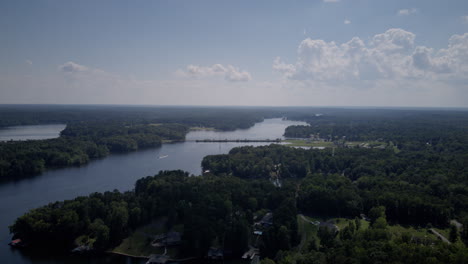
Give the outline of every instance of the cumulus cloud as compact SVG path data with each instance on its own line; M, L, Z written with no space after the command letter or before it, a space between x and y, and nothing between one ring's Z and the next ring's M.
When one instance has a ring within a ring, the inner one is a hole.
M417 12L417 9L413 8L409 9L402 9L398 10L397 15L400 16L407 16L413 14Z
M344 19L344 24L351 24L351 21L347 19L345 21Z
M468 15L466 16L462 16L461 19L463 23L468 24Z
M233 82L243 82L250 81L252 78L250 73L246 71L243 71L238 68L231 65L224 66L221 64L215 64L211 66L188 65L186 70L182 72L187 76L194 78L220 77L223 77L226 81Z
M447 48L437 50L422 46L415 46L415 34L401 29L390 29L383 33L376 35L366 42L356 37L345 43L339 44L318 39L307 38L300 43L297 52L298 56L296 62L292 64L286 63L279 58L274 59L273 69L283 74L289 80L310 80L324 82L389 80L419 79L445 81L450 80L466 80L468 73L468 33L453 36L449 39Z
M85 72L89 70L86 66L80 65L71 61L69 61L62 65L61 64L58 68L60 72L61 71L67 73L72 73Z

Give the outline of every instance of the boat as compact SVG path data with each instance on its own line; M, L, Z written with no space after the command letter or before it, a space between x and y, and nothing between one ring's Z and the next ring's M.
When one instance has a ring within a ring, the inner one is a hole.
M10 246L15 247L24 247L24 244L22 240L20 239L16 239L12 240L9 244Z

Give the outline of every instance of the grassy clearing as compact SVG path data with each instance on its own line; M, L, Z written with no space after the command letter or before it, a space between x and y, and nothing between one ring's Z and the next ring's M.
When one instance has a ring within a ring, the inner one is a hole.
M284 142L286 146L299 147L331 147L333 146L333 142L316 142L304 140L296 139L287 139L282 142Z
M333 142L321 142L311 141L304 139L287 139L282 141L286 146L299 147L319 147L330 148L335 146ZM345 143L348 147L356 147L364 145L369 148L378 148L376 147L386 148L387 144L383 142L375 141L350 141ZM398 150L395 146L396 150L394 151L398 151Z
M393 226L388 226L388 230L391 232L394 237L399 237L403 234L408 234L413 237L426 238L433 240L437 240L438 239L436 235L435 235L426 228L416 228L411 226L391 225Z
M343 218L334 218L332 219L339 228L339 230L344 230L342 229L349 225L349 222L353 222L354 224L355 219ZM368 229L370 224L369 222L362 219L359 219L360 223L360 230L364 230Z
M136 256L148 256L152 254L162 254L164 251L163 247L159 249L152 247L150 243L151 243L152 239L139 230L134 231L128 238L124 239L120 245L112 250L112 252L117 253L121 253Z
M299 252L300 251L306 247L313 239L317 239L317 235L318 227L310 223L309 221L316 221L314 220L310 220L310 218L304 216L305 220L299 215L297 215L298 231L301 237L301 241L298 247Z
M164 248L156 248L150 245L154 237L154 236L163 233L167 231L164 225L166 219L159 219L159 220L151 224L141 227L137 229L128 237L123 240L121 244L112 250L112 252L136 256L148 256L152 254L164 254ZM177 247L167 247L167 255L171 256L171 258L177 258L180 254L180 253ZM180 232L183 230L183 225L174 226L172 230Z

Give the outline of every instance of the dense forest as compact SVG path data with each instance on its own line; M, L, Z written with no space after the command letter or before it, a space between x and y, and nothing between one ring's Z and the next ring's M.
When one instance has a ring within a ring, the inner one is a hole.
M302 109L283 110L274 113L307 121L311 126L288 127L285 136L327 140L337 143L326 149L304 149L275 144L258 147L247 146L234 148L227 154L206 156L201 164L205 173L201 176L193 176L181 171L164 171L137 181L133 190L123 193L117 191L93 194L67 201L53 203L33 210L18 218L10 228L15 238L20 238L31 247L45 250L70 249L84 244L96 251L111 250L142 227L163 219L166 231L177 229L182 234L178 257L206 257L211 248L222 248L225 258L238 259L247 249L257 248L264 264L353 263L468 263L468 132L468 113L463 111L365 110L317 109L307 112ZM94 144L108 151L126 151L135 145L120 144L130 139L138 144L139 135L157 134L159 138L176 140L185 135L188 124L133 123L121 127L122 122L113 120L100 129L101 122L84 121L70 124L58 140L74 137ZM376 141L386 143L384 148L370 148L340 144L344 141Z
M142 178L136 182L134 191L122 193L118 192L95 193L85 197L79 197L73 200L53 203L31 211L16 220L10 231L33 246L51 249L70 249L78 238L90 244L93 248L102 250L117 245L135 228L165 215L170 218L168 222L169 227L178 224L183 224L183 251L186 256L198 256L203 257L211 246L222 244L225 249L231 249L233 257L239 257L248 247L254 216L262 209L272 211L275 216L273 224L267 231L271 237L262 248L266 255L273 256L279 250L288 250L297 242L297 229L295 204L293 200L294 186L278 189L265 180L246 181L238 178L209 176L203 177L190 177L187 173L180 171L164 171L155 176Z
M337 149L332 157L331 150L305 150L276 145L262 147L242 147L232 149L229 154L209 156L205 157L202 163L203 169L208 170L218 175L230 175L248 179L255 178L272 179L272 175L281 179L296 178L302 179L298 195L298 207L301 211L320 215L354 217L360 213L369 211L372 207L382 205L387 208L387 219L393 223L425 225L429 224L446 226L450 217L468 217L468 176L466 170L466 158L455 155L443 158L436 154L427 151L395 154L393 150L348 148Z
M363 221L356 216L350 220L344 228L338 231L320 226L314 237L302 245L296 216L304 205L299 197L297 209L295 199L298 183L305 188L301 195L308 195L310 190L326 186L321 194L327 195L325 188L341 184L337 192L343 192L343 187L352 190L350 183L336 175L326 176L326 183L317 183L317 176L308 176L302 182L295 179L285 179L281 188L275 186L267 179L244 179L226 175L222 176L208 175L195 177L181 171L166 171L152 177L146 177L137 181L133 191L122 193L117 191L93 194L62 202L56 202L29 212L16 220L10 228L15 237L23 239L29 247L40 248L42 252L57 253L57 249L68 250L83 242L97 251L115 247L137 227L163 217L167 217L166 226L169 230L176 225L182 225L182 238L181 251L184 255L179 257L204 257L212 246L223 247L226 258L239 258L249 245L255 245L263 258L262 263L444 263L465 263L468 256L467 248L459 244L448 244L438 240L416 237L408 233L395 233L390 230L389 210L383 206L375 206L368 210L369 222L368 227L362 226ZM254 223L266 212L272 212L273 217L271 225L262 228L263 236L257 237L252 235L253 230L258 229ZM467 232L464 231L452 238L455 242L458 236L465 242L468 238ZM325 201L329 207L342 206L331 201Z
M173 124L143 125L144 124L132 125L128 125L117 122L101 122L99 123L82 122L69 124L61 133L59 138L44 140L14 141L4 142L0 142L0 180L18 179L28 176L38 174L42 172L46 169L70 166L77 166L85 164L94 159L104 157L110 153L134 151L138 149L160 146L163 140L180 141L184 140L189 128L183 125Z
M169 123L182 124L193 127L211 127L220 130L231 130L250 127L266 118L280 116L284 110L273 108L247 107L199 107L151 106L115 106L93 105L0 105L0 127L22 125L49 124L65 123L68 124L84 122L96 123L103 122L112 122L132 124L142 124Z
M456 151L461 154L466 154L468 151L468 115L466 111L422 110L370 110L354 109L356 110L330 112L322 115L291 114L289 118L305 121L311 126L291 126L287 128L284 135L293 138L309 138L313 135L318 135L318 137L326 140L335 141L343 140L350 141L377 141L392 142L397 145L400 149L420 150L425 149L426 145L430 145L432 150L441 152L446 151Z

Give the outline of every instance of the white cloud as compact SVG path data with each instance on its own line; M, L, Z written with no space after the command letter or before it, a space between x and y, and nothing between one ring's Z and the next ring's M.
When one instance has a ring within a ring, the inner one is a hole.
M375 35L366 43L356 36L346 43L338 44L333 41L329 42L319 39L306 39L301 42L298 48L298 58L294 64L287 64L277 57L273 63L273 69L283 74L286 79L300 81L316 81L328 83L351 82L360 82L360 86L367 82L374 82L378 80L434 80L444 82L462 82L468 78L468 33L461 35L455 35L450 38L446 49L435 50L431 48L420 46L415 47L415 34L401 29L390 29L383 33Z
M280 57L276 57L273 64L273 69L284 74L285 76L289 78L290 77L295 73L296 69L294 65L283 63Z
M351 24L351 21L347 19L346 20L345 19L343 23L347 25L347 24Z
M185 70L182 76L173 76L166 80L156 79L145 80L137 77L113 73L71 61L58 66L50 70L47 74L39 75L0 75L0 82L3 88L0 103L49 103L72 104L147 104L176 105L180 104L191 105L277 105L286 104L285 98L278 94L282 92L281 86L274 82L254 82L238 83L251 78L249 74L234 67L221 65L210 67L191 67L192 73L197 75L201 78L189 78L188 74ZM212 76L217 76L220 78L202 78L201 75ZM270 97L264 95L272 92L279 95Z
M402 9L398 10L397 15L400 16L405 16L413 14L417 12L417 9L413 8L409 9Z
M211 66L188 65L186 71L178 71L185 75L194 78L221 77L223 77L226 81L233 82L243 82L250 81L252 78L250 73L246 71L243 71L238 68L231 65L224 66L221 64L215 64Z
M461 19L463 23L468 24L468 15L466 16L462 16Z
M69 61L64 64L59 66L58 69L63 72L70 73L85 72L89 70L88 68L82 65L80 65L71 61Z
M389 29L384 33L375 35L372 40L371 43L375 50L379 51L392 52L398 52L407 50L412 48L414 44L415 35L413 33L400 29Z

